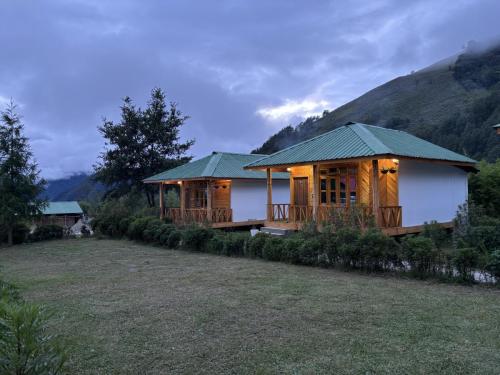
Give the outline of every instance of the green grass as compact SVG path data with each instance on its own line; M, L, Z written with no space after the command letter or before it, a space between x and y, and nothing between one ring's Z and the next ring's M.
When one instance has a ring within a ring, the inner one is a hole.
M250 373L271 374L279 373L400 374L498 374L500 365L500 291L483 287L468 287L394 278L387 278L254 260L222 257L164 249L123 241L87 239L55 241L0 249L0 262L4 278L19 285L26 299L43 303L57 311L52 323L52 328L67 338L71 344L70 373L101 374L227 373L238 374Z

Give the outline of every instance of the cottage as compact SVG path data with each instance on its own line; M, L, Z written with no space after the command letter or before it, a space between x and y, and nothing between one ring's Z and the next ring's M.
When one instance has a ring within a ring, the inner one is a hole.
M267 193L265 172L242 169L244 165L261 159L266 155L229 153L225 152L213 152L213 154L145 179L145 183L159 185L160 197L160 218L166 217L175 222L209 222L214 228L255 225L263 224L266 217L266 210L265 205ZM274 174L275 179L272 199L282 202L288 202L290 194L289 189L289 176L287 172ZM180 207L165 207L164 191L165 185L179 186Z
M496 124L498 125L495 125L492 127L496 130L496 134L500 135L500 124Z
M267 170L269 191L272 191L274 171L280 173L286 171L290 172L290 203L275 201L272 194L268 193L266 226L296 229L308 220L324 223L332 220L340 214L356 212L360 221L372 216L377 225L390 234L401 234L419 231L424 223L434 220L449 226L456 213L458 206L466 202L468 193L467 173L475 170L476 161L401 131L358 123L349 123L334 130L272 154L245 166L248 170Z
M53 224L58 225L64 227L71 227L81 219L83 214L83 211L77 201L56 201L54 202L48 202L48 204L43 210L41 218L37 220L37 224L43 225L48 224Z

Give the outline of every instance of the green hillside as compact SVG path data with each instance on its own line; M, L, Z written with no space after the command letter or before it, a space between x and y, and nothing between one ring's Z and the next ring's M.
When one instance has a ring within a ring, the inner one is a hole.
M500 123L500 46L479 53L469 52L460 55L456 58L444 60L420 71L394 79L366 93L360 97L330 112L326 112L320 117L308 119L295 127L288 126L273 136L254 152L259 153L271 153L293 144L333 129L350 121L361 122L403 130L473 158L493 160L500 157L500 141L491 128L492 124Z

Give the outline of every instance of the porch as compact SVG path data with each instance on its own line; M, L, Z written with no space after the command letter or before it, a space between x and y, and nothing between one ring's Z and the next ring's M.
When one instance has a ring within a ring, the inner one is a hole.
M398 173L399 161L395 159L358 159L358 160L338 162L326 162L297 166L284 166L279 168L267 169L268 183L268 194L266 226L299 229L304 223L313 221L320 225L335 223L342 219L360 227L367 227L371 222L382 229L402 227L402 208L399 204ZM272 203L272 172L285 170L290 173L290 203Z

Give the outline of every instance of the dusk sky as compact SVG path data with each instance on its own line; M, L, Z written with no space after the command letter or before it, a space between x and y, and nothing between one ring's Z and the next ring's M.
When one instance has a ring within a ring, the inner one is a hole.
M395 1L296 1L286 0L140 1L64 0L54 1L0 0L0 106L4 107L11 98L18 104L34 153L45 178L57 178L81 171L90 171L103 147L103 141L96 129L104 117L118 121L121 98L127 95L143 107L153 86L166 90L168 99L178 102L179 109L191 117L182 131L182 137L197 139L190 153L197 158L212 151L249 152L285 125L298 123L305 117L333 109L393 78L404 75L459 52L468 40L491 42L499 37L500 1L461 0Z

